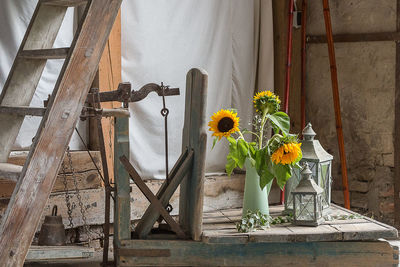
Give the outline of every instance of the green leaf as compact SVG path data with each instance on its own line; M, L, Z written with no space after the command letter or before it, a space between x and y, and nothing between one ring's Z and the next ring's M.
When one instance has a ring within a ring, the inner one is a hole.
M218 140L218 139L216 136L213 141L212 150L214 148Z
M226 171L229 177L232 174L233 170L236 166L236 162L235 161L230 155L229 153L227 157L227 162L225 166Z
M234 138L230 137L226 137L229 142L229 153L227 156L227 162L225 166L228 176L230 176L234 168L238 166L239 160L238 156L237 142Z
M273 180L274 176L270 171L269 171L267 162L270 161L269 154L268 156L267 151L264 147L264 149L258 150L256 152L256 157L255 159L256 163L255 165L257 172L260 177L260 185L261 189L262 189Z
M277 164L273 164L272 162L272 169L277 181L278 186L282 189L283 189L287 181L291 176L292 174L291 169L292 171L291 166L287 165Z
M249 144L244 140L243 139L239 139L237 143L238 153L237 152L238 158L238 166L243 169L244 163L248 155L249 148Z
M288 115L286 113L282 112L276 112L276 113L268 115L268 116L272 123L273 124L274 132L277 133L274 129L279 128L284 136L288 135L289 134L290 126L290 119Z

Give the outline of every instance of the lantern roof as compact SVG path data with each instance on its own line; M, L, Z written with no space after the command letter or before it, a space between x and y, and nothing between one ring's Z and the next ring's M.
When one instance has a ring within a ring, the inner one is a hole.
M323 193L324 190L319 186L315 183L314 179L312 179L312 172L309 168L307 161L303 166L303 168L301 172L302 179L298 185L295 190L291 191L294 193L302 193L319 194Z
M303 135L303 140L300 142L302 143L301 147L304 161L310 160L311 161L323 162L325 161L332 160L333 158L334 157L330 154L323 148L318 140L313 140L316 135L316 134L312 128L312 127L311 123L308 123L306 127L304 129L302 133Z

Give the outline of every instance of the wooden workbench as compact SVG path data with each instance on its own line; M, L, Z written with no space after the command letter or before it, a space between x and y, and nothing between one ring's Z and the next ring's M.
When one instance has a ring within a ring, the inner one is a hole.
M332 205L331 215L343 215L344 218L355 215L353 219L341 219L328 221L317 227L303 227L295 226L290 223L272 225L269 229L247 233L240 233L236 231L235 223L241 219L241 209L233 209L204 213L203 220L203 233L201 242L177 240L123 240L119 252L120 266L135 266L139 265L154 266L166 265L181 266L195 265L210 266L239 266L286 265L293 264L297 266L334 266L346 264L352 266L392 266L398 263L398 247L390 245L386 240L396 239L398 235L397 229L366 217L361 216L337 206ZM283 210L283 206L272 206L270 210L271 216L280 216Z

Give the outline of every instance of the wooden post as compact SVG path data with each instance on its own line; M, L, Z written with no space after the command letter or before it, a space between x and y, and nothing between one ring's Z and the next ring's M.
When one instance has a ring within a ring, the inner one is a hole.
M186 85L185 118L182 141L182 147L184 151L187 148L194 150L194 158L192 171L188 174L186 178L182 183L180 188L179 213L179 218L181 226L190 233L193 240L200 240L202 231L203 198L205 166L206 146L207 137L206 130L206 106L208 79L208 75L204 70L196 69L191 69L188 73L186 79Z
M396 74L395 81L395 116L394 153L395 170L394 181L394 203L395 209L394 207L395 217L395 225L399 230L400 226L400 163L399 165L400 159L400 43L398 40L396 43L396 63L395 76ZM400 0L397 0L397 19L396 23L397 31L400 31Z
M129 175L120 161L119 158L124 155L129 156L129 118L115 118L115 133L114 142L115 150L114 161L115 193L114 220L114 248L120 247L120 240L130 239L130 180Z
M327 39L329 55L331 77L332 83L332 89L334 105L336 123L336 127L339 149L340 158L341 162L342 178L342 183L344 198L344 204L345 208L350 209L350 203L348 185L347 168L343 134L341 115L339 94L337 72L335 54L333 39L331 20L330 15L329 4L329 0L323 0L323 9L325 24Z

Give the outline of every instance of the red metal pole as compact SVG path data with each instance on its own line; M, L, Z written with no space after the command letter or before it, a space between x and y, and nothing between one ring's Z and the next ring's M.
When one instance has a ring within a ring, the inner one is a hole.
M301 129L305 129L305 113L306 93L305 83L306 81L306 34L307 12L307 0L303 0L302 5L302 11L301 32Z
M327 39L328 48L331 74L333 96L335 115L337 136L338 140L340 158L341 162L342 178L342 184L344 196L344 202L345 208L350 209L350 203L348 187L348 180L347 171L346 156L345 151L341 115L340 106L340 102L338 86L337 72L335 54L333 39L332 30L331 20L329 6L329 0L323 0L323 9Z
M293 25L293 18L294 4L294 0L289 0L289 6L288 31L287 52L287 59L286 78L286 82L284 98L284 110L287 114L289 111L289 100L290 82L290 78L292 59L292 39L293 31L292 33ZM283 189L280 194L280 204L284 204L284 189Z

